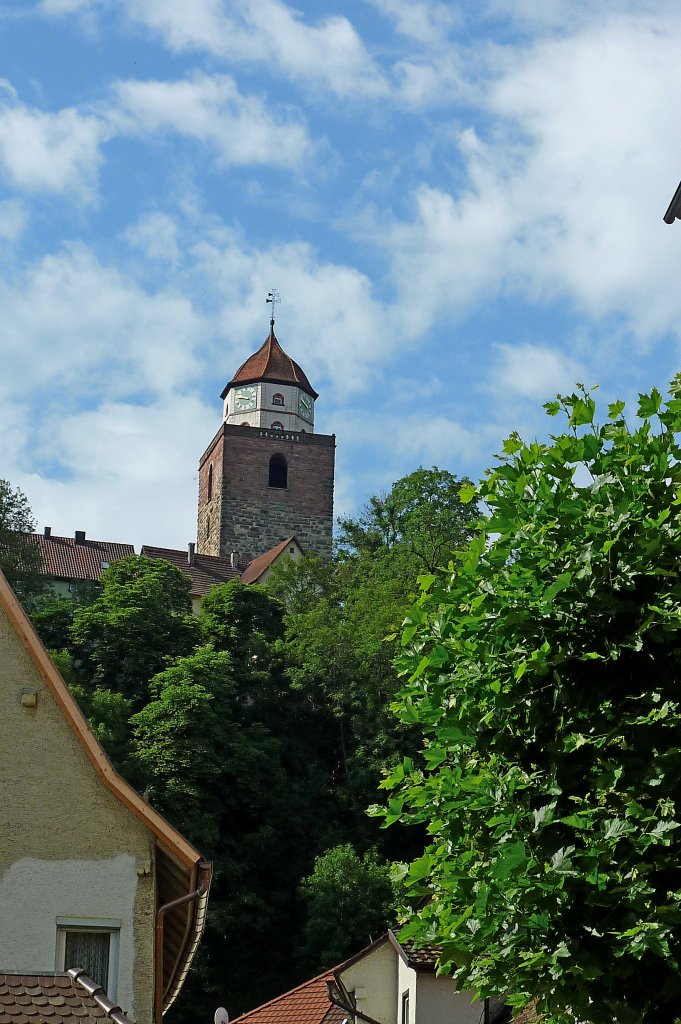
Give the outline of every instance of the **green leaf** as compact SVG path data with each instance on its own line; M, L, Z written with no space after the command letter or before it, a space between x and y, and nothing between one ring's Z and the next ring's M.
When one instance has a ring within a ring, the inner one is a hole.
M660 410L662 403L662 397L659 391L654 387L649 394L639 393L638 417L649 418L657 414Z
M526 862L527 858L524 844L520 841L503 845L500 849L499 855L492 867L491 873L492 877L498 880L503 880L507 878Z

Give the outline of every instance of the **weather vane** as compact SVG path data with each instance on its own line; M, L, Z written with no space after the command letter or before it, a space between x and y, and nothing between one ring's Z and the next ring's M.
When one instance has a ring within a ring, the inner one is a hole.
M270 325L273 329L274 326L275 318L274 314L275 312L275 304L281 302L280 296L276 289L273 288L268 294L266 301L266 303L272 303Z

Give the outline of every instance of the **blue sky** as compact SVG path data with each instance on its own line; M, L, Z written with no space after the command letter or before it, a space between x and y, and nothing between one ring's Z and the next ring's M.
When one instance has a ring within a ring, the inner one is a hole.
M445 4L428 0L331 0L288 4L280 0L0 0L0 311L0 475L26 491L39 524L65 534L84 528L89 537L182 547L195 536L197 460L220 424L220 389L267 333L266 292L278 288L277 335L318 389L317 430L338 435L336 512L344 515L422 463L477 477L511 430L538 436L551 427L541 403L577 381L599 385L602 402L664 384L679 367L681 316L681 225L664 226L661 218L681 175L681 9L677 3L614 0L484 0Z

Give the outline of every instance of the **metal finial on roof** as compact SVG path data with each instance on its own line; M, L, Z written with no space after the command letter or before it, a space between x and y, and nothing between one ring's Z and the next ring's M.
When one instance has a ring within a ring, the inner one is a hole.
M281 302L280 296L276 289L273 288L268 294L266 301L266 303L271 303L272 305L270 323L270 327L273 328L274 327L275 317L274 315L275 311L275 304Z

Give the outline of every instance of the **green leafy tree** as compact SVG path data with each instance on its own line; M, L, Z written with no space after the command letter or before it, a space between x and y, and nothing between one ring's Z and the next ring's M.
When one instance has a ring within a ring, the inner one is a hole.
M114 563L102 572L102 593L91 605L77 608L71 632L80 682L90 688L97 686L120 693L138 709L146 702L148 681L176 658L188 654L198 640L198 624L191 614L189 582L184 573L164 560L130 556Z
M296 882L289 880L289 787L282 768L279 742L264 725L244 715L239 668L230 654L205 645L156 676L149 685L153 700L132 718L139 764L149 798L214 864L211 906L199 964L175 1009L179 1021L207 1015L223 1001L236 1013L274 994L284 980L281 961L284 956L286 930L290 923L290 894ZM261 960L252 954L255 948L268 957L268 980L263 982Z
M677 1021L681 997L681 718L679 714L679 652L681 644L681 379L676 379L666 402L656 390L640 396L637 421L627 423L622 401L611 404L605 422L597 424L595 398L583 389L546 405L549 415L565 415L567 428L546 443L524 443L516 433L505 442L499 465L466 494L485 502L490 514L447 577L424 576L420 599L408 615L399 667L405 682L395 709L403 721L418 724L424 735L422 758L404 760L384 782L390 793L385 822L426 823L431 837L423 855L399 868L409 900L420 905L402 935L442 944L442 965L456 971L459 984L484 996L505 993L516 1008L532 998L550 1021Z
M19 488L13 488L9 481L0 479L0 569L21 598L22 602L30 607L34 599L42 590L42 583L40 575L41 561L39 549L28 541L25 535L34 531L36 524L27 498Z
M34 627L44 645L51 651L70 651L72 647L71 628L79 603L71 598L59 597L46 594L39 600L31 611L30 617Z
M303 960L309 971L319 972L346 959L385 931L394 916L394 893L388 866L380 860L375 851L370 851L360 857L350 843L334 847L315 859L313 872L301 882L301 893L306 905L306 918L303 930Z
M384 552L403 553L407 567L413 568L412 576L418 572L431 572L448 563L452 553L467 543L471 536L472 524L478 515L475 503L463 503L460 499L461 485L470 481L457 479L453 474L435 467L428 469L420 468L395 482L389 493L371 497L360 517L341 519L339 542L342 550L348 550L359 555L376 555Z

